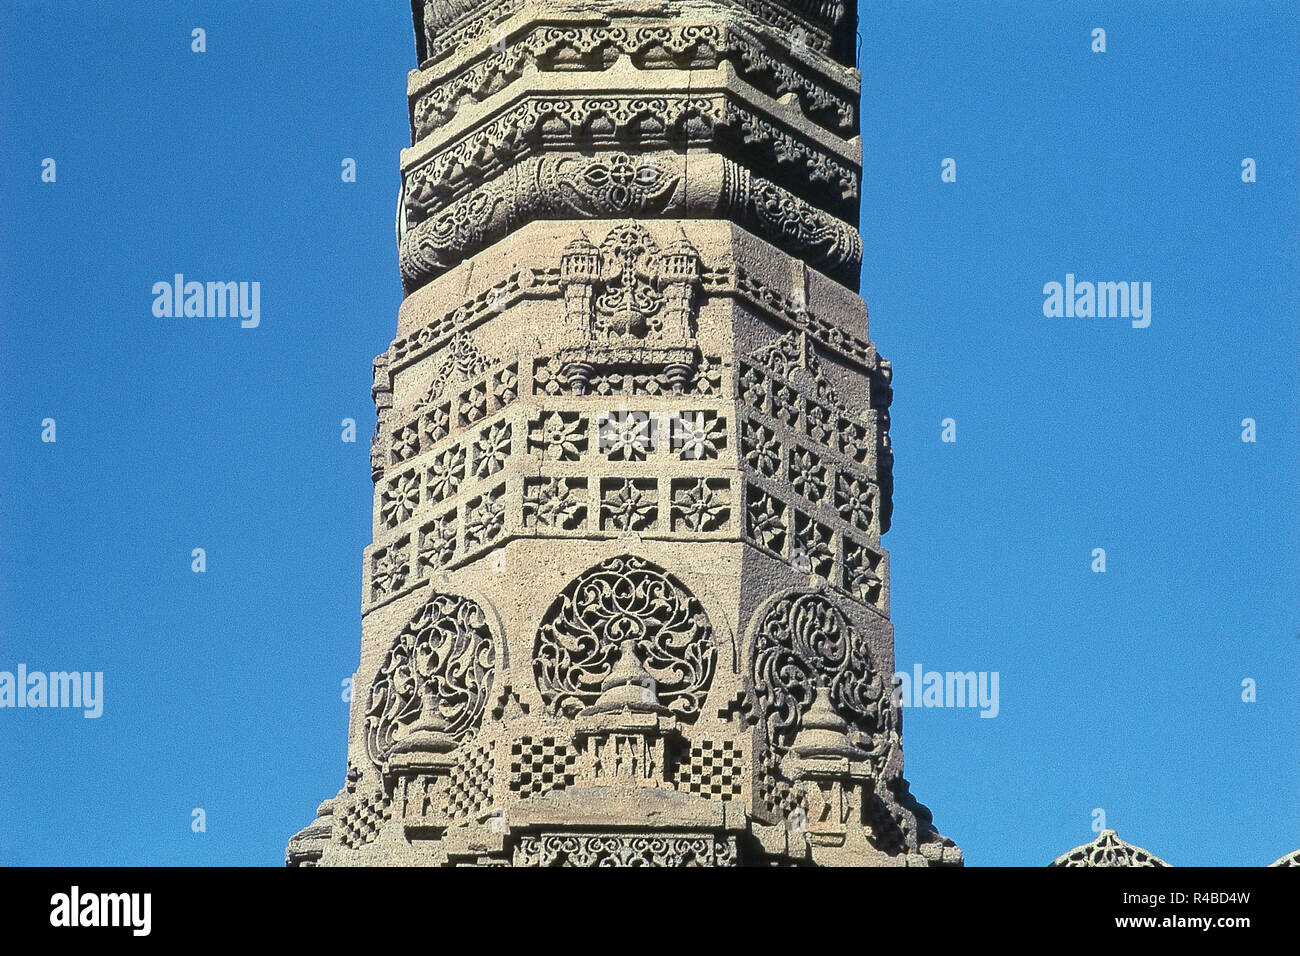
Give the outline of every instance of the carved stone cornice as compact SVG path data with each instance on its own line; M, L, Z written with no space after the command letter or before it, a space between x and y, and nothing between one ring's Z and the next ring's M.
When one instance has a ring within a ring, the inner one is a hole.
M408 91L411 107L412 143L420 140L451 119L464 104L480 102L510 85L532 69L545 72L583 70L595 73L609 69L623 56L639 69L713 69L725 61L760 91L777 98L794 94L806 116L841 135L853 136L857 129L856 100L861 87L858 72L762 38L757 32L734 22L609 24L606 20L587 23L549 19L527 22L484 49L476 49L410 74Z
M722 156L657 152L649 154L548 155L511 166L499 177L464 198L443 207L433 206L434 214L406 231L398 242L403 280L409 292L530 221L553 219L717 219L729 219L849 287L857 286L862 256L861 238L853 227Z
M862 146L857 138L845 140L804 125L797 128L780 117L786 108L755 91L751 97L741 82L717 76L714 83L696 78L697 87L689 94L671 85L671 73L655 77L667 83L665 90L613 88L605 92L531 87L506 103L495 103L488 112L458 121L403 153L404 188L403 227L408 228L423 219L436 204L464 195L525 158L556 150L705 149L727 156L806 199L852 222L857 222Z
M415 19L417 51L422 68L442 60L467 47L498 42L508 21L536 10L538 15L554 15L555 7L532 0L499 0L490 4L475 0L434 0L438 4L414 2ZM794 45L800 45L817 54L833 57L842 64L853 65L855 48L852 35L842 29L847 8L838 0L798 0L789 4L772 0L716 0L719 16L743 22ZM600 16L606 19L631 16L653 20L672 20L683 11L676 4L662 0L647 0L631 4L617 0L588 0L581 12L582 17ZM831 32L835 25L841 25L841 31Z

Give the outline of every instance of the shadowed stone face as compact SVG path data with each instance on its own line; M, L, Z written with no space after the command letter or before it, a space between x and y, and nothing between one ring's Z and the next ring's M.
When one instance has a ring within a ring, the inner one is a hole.
M419 67L409 75L412 146L403 152L399 261L406 294L392 345L375 361L374 538L364 555L363 638L351 719L346 785L289 844L290 865L443 864L532 865L956 864L961 852L936 831L904 782L883 534L891 516L890 367L869 339L866 307L856 292L863 248L856 229L861 161L853 15L825 0L713 0L686 5L589 2L562 8L532 0L438 0L415 5Z

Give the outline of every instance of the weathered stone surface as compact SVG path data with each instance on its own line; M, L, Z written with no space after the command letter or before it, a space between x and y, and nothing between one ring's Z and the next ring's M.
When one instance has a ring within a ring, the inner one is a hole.
M1103 829L1094 841L1075 848L1057 858L1050 866L1057 867L1169 867L1168 863L1146 850L1129 844L1120 839L1115 830Z
M415 4L419 67L409 79L413 147L404 151L399 255L406 292L392 346L375 360L374 540L364 553L361 659L354 680L346 785L288 845L290 865L530 865L961 864L961 852L939 833L904 781L884 533L891 519L890 368L869 339L866 307L855 291L863 252L856 228L860 170L853 16L836 3L709 0L691 4L437 0Z

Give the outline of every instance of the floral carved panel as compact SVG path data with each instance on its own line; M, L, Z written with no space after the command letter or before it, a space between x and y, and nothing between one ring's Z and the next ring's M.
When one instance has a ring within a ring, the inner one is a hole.
M754 691L769 746L779 753L788 749L818 686L825 688L831 707L864 740L882 737L877 743L885 744L891 724L889 687L873 662L866 636L829 598L817 591L798 591L783 596L768 608L755 629L753 659Z
M626 555L605 560L573 580L549 607L537 634L534 649L534 672L544 700L551 711L571 716L595 701L620 654L629 646L657 685L658 700L683 720L691 721L699 714L714 673L716 658L712 628L698 600L676 578L642 558Z
M365 738L368 755L380 767L391 749L418 720L437 719L448 736L461 741L471 735L479 724L491 689L496 665L496 642L482 606L463 596L435 593L394 640L371 686L365 721Z

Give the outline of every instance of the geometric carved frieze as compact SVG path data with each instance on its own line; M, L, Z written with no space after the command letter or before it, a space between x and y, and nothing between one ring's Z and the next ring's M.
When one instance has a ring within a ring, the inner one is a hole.
M743 538L758 549L783 561L801 572L815 576L818 582L829 585L885 616L888 612L887 555L879 546L867 543L871 536L859 536L835 513L814 509L788 492L780 481L760 482L750 479L743 484Z
M419 209L440 195L464 190L463 182L478 187L516 163L544 152L590 149L616 152L635 142L640 148L680 152L692 148L731 156L757 172L788 185L811 202L848 218L855 212L859 194L860 148L855 140L846 140L807 126L793 127L767 113L768 108L783 113L773 100L761 107L750 103L720 75L710 89L699 87L687 94L677 88L598 92L533 89L486 118L449 125L419 144L404 159L407 214L420 218Z
M334 828L340 843L344 846L355 849L372 842L384 824L392 818L393 808L387 795L382 790L356 799L344 808L334 822Z
M450 373L436 375L416 410L419 415L400 421L391 431L388 458L392 465L398 465L432 449L435 444L476 424L488 415L503 410L518 398L517 362L511 362L475 379ZM440 368L444 370L454 366L449 358Z
M705 739L697 742L681 741L670 753L670 775L673 786L680 792L715 800L726 801L741 800L746 789L746 769L742 747L739 741L732 739L713 740Z
M391 401L391 374L443 348L455 331L473 329L523 300L552 299L561 297L561 276L559 267L547 269L517 269L497 283L423 327L394 340L388 352L376 360L376 408L382 413L389 407L380 400ZM736 298L789 329L808 334L819 346L840 356L848 365L861 367L879 381L875 390L885 392L881 399L888 399L888 364L879 358L872 343L834 321L810 312L802 299L779 290L735 264L714 269L704 265L699 276L703 297L728 296ZM547 394L558 394L549 388Z
M518 39L516 24L552 21L565 26L573 21L556 19L556 8L542 0L499 0L490 4L471 0L425 0L413 3L417 56L425 69L469 48L493 46L499 49ZM759 32L773 45L783 44L818 55L834 56L839 63L853 64L853 45L834 28L844 24L846 9L841 0L717 0L718 12L727 23L742 21ZM623 16L637 16L637 8L608 0L588 0L583 11L602 24ZM673 7L656 7L652 18L659 22L676 11Z
M793 94L806 116L843 135L855 134L857 119L855 103L859 82L853 72L823 61L816 61L824 73L809 68L813 60L786 47L765 44L755 32L733 23L672 23L661 26L632 26L581 24L562 21L534 22L504 38L504 42L471 51L470 58L453 58L413 76L410 90L413 142L421 139L452 118L460 107L484 100L524 76L529 67L544 71L604 71L625 57L639 69L714 69L722 61L732 64L750 85L775 98Z
M860 417L851 413L822 376L807 333L791 333L737 362L735 389L748 414L740 424L744 466L760 478L782 481L810 506L821 508L856 534L875 540L887 529L892 459L888 446L887 415L878 405L890 400L888 391L877 401L881 387L873 375L863 374L861 384L871 399L872 408Z
M510 743L507 786L512 800L525 800L531 797L564 790L575 785L577 778L578 753L570 741L552 736L533 736L525 735Z
M531 537L614 535L628 531L651 532L656 536L735 537L739 486L729 477L735 462L729 452L736 444L725 409L730 405L693 401L663 408L667 383L661 380L653 390L641 387L656 380L652 374L625 378L614 373L598 375L598 392L605 394L607 385L634 385L651 402L591 408L592 396L542 396L533 409L475 419L471 430L440 430L441 440L402 440L411 434L432 438L426 427L434 411L442 422L456 419L456 404L435 406L393 431L392 455L397 463L378 485L376 539L369 560L368 604L383 601L437 573L463 565L510 534L521 532ZM548 372L541 376L546 384L557 385Z
M558 358L540 358L533 361L533 391L535 395L593 397L632 396L667 396L675 394L705 397L721 397L723 384L720 358L708 355L697 358L697 365L683 382L664 369L656 370L632 365L594 368L585 371L580 381L573 377L573 369Z
M534 673L545 704L552 713L571 717L597 702L604 683L624 655L634 655L655 686L658 702L681 720L691 722L699 715L714 673L716 658L713 630L698 600L673 576L643 558L625 555L605 560L575 578L552 603L539 626L533 650Z

